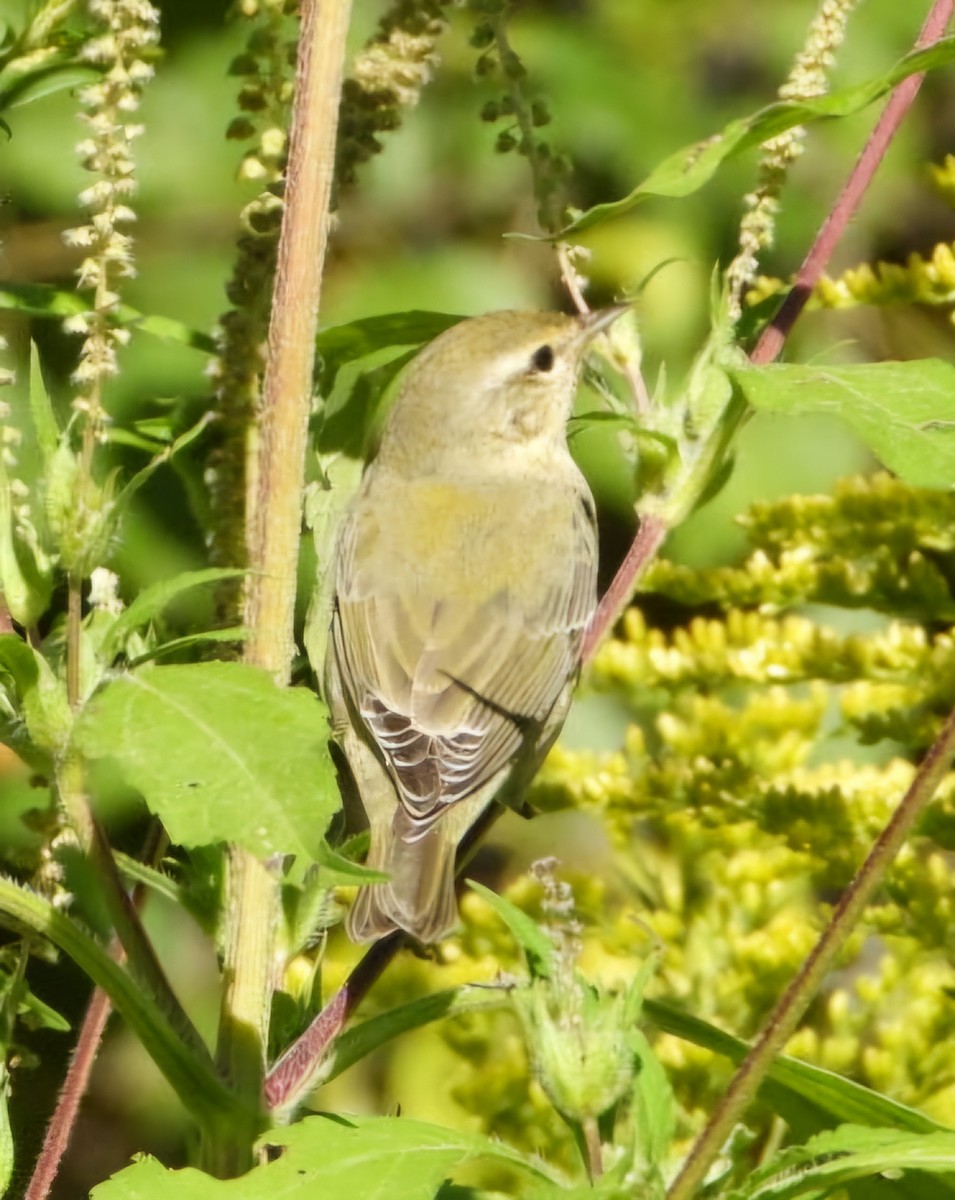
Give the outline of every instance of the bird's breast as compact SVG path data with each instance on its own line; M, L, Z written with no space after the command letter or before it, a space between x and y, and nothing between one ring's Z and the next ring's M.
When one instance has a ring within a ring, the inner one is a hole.
M413 582L415 589L433 595L436 601L461 596L477 603L506 589L517 599L523 591L536 591L542 576L559 578L569 563L576 533L576 512L581 502L581 488L573 477L559 480L541 478L462 481L434 478L396 484L386 481L370 488L355 514L359 524L359 551L355 559L373 573L380 585L389 579L399 588Z

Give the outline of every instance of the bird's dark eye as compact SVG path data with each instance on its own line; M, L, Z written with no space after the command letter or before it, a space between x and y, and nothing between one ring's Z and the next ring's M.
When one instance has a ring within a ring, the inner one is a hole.
M542 372L548 372L554 367L554 353L552 348L549 344L544 344L537 349L532 356L531 361L533 369Z

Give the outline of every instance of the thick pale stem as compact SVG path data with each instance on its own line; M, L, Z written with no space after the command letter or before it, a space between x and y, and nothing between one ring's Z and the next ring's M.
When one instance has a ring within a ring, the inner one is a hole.
M273 989L275 969L274 953L275 935L279 915L277 883L268 870L252 855L236 847L229 847L227 868L227 925L224 952L225 974L217 1060L240 1095L252 1098L261 1095L268 1028L268 1007L263 1004L263 996L270 997Z
M278 252L275 293L269 332L269 354L263 386L263 416L259 446L256 501L249 521L250 575L245 622L251 631L245 660L267 668L279 682L287 682L293 647L292 631L306 443L322 272L326 249L339 102L350 0L311 0L303 5L301 39L286 188L286 204Z
M286 185L286 201L278 250L275 289L268 338L269 353L263 386L263 417L256 441L257 455L250 472L257 485L247 518L250 573L245 608L245 623L250 630L244 660L268 670L280 685L288 682L293 651L293 624L306 449L321 282L327 240L339 103L351 0L304 0ZM224 968L226 981L219 1037L220 1060L244 1101L260 1103L273 983L278 898L277 883L265 868L240 848L233 848L229 856L230 910ZM220 1157L220 1173L233 1173L248 1165L251 1148L242 1146L246 1131L238 1131L230 1151Z

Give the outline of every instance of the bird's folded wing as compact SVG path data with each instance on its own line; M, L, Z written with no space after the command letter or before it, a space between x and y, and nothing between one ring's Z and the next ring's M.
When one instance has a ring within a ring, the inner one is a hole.
M425 830L444 809L482 786L513 758L526 740L534 741L577 664L581 638L594 606L595 535L587 512L581 508L574 552L541 588L533 606L520 598L528 589L504 587L478 601L460 595L453 599L436 595L424 576L415 588L398 591L385 577L373 590L354 568L361 523L353 520L343 528L333 634L343 684L379 750L408 813Z

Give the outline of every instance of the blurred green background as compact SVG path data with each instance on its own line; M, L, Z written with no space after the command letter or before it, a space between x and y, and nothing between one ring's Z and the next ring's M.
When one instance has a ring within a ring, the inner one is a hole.
M502 91L499 79L475 79L470 15L453 7L437 76L399 130L342 196L324 284L321 326L392 311L420 308L467 314L508 307L567 307L549 248L504 234L536 230L526 162L493 150L498 128L479 121L481 106ZM542 0L517 3L510 39L528 68L531 91L547 99L553 118L546 137L574 160L573 202L581 207L623 196L663 157L772 100L817 6L810 0ZM223 310L241 209L256 189L234 178L242 148L224 137L239 85L226 71L249 33L220 0L160 0L163 53L142 105L135 255L139 271L123 298L143 312L169 315L209 332ZM705 333L711 272L733 255L743 196L753 183L755 155L730 163L704 191L682 202L649 201L628 217L585 234L594 304L619 296L665 259L675 259L652 279L639 304L650 386L664 363L669 379L678 381ZM64 91L6 114L12 135L0 142L0 278L71 287L78 254L63 245L62 231L79 222L75 196L87 183L73 150L80 136L73 96ZM825 490L834 478L869 466L866 453L837 421L758 418L739 437L735 472L724 490L671 537L666 552L696 565L732 561L744 551L744 540L733 519L751 499ZM928 79L922 98L897 138L832 266L833 273L864 260L895 260L955 238L955 216L928 183L924 164L942 159L955 140L955 97L949 72ZM112 1032L56 1196L79 1196L137 1149L150 1149L172 1165L183 1159L181 1113L162 1081L123 1031ZM790 358L838 360L950 356L954 329L943 311L856 310L805 315L786 352ZM785 276L796 269L874 120L872 110L815 128L793 176L765 272ZM127 592L205 561L205 545L173 472L165 472L144 492L115 555ZM119 424L186 397L199 406L209 391L202 353L135 336L107 402ZM867 0L855 15L834 77L848 83L882 71L911 46L927 6ZM150 907L149 924L203 1030L213 1030L215 964L208 944L158 903ZM611 465L606 436L585 434L575 443L601 505L607 572L624 549L631 531L629 481ZM40 1129L66 1049L63 1036L46 1035L51 1070L18 1075L20 1119ZM33 329L64 406L74 340L37 321ZM583 706L567 735L595 746L620 737L604 712ZM386 5L356 0L351 45L360 47ZM22 324L0 316L0 327L14 342L25 334ZM21 8L24 0L0 0L0 18ZM78 1015L84 987L78 978L71 1010Z

